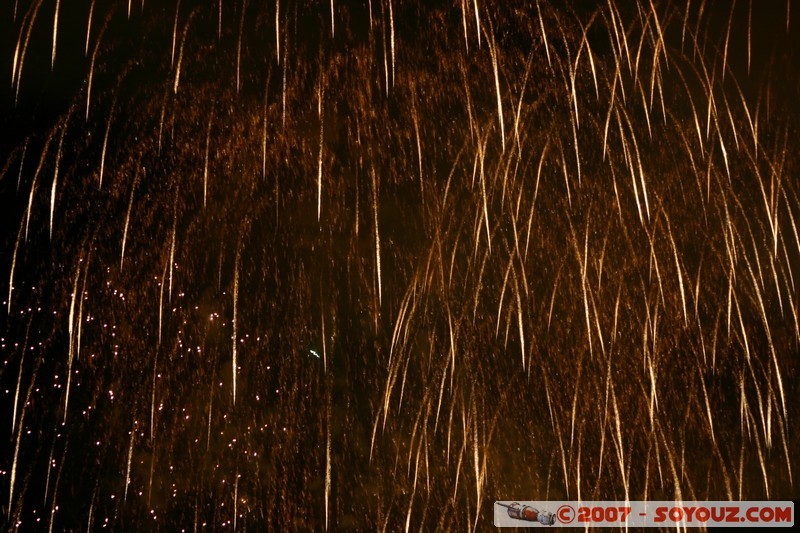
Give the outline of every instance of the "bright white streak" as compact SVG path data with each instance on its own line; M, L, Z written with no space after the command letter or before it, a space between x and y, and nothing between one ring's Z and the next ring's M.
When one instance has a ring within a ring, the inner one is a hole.
M88 50L90 38L91 30L91 26L95 1L96 0L92 0L89 12L87 23L87 27L85 47L85 56L88 55Z
M51 71L54 67L54 65L56 54L56 45L57 39L58 21L58 17L60 4L60 0L56 0L56 5L54 18L53 31L52 47L51 62Z
M56 193L60 159L61 157L64 135L66 131L66 123L62 129L62 133L59 142L56 158L54 175L51 188L50 211L50 219L49 232L50 240L52 240L52 235L54 211L55 197Z
M393 11L392 0L389 0L390 27L390 44L392 67L392 86L394 85L395 75L395 35L393 19Z
M330 3L331 26L331 34L332 38L333 38L335 34L334 15L334 2L335 1L331 0ZM326 522L326 529L327 527L327 520Z
M63 421L65 425L66 423L71 380L71 371L74 353L73 331L74 317L75 301L77 296L77 292L80 270L79 266L76 270L76 274L73 286L73 291L71 300L68 324L68 330L70 342L68 359L67 380L64 405L64 417Z
M175 52L177 37L177 33L178 17L180 9L180 0L177 1L176 9L173 30L172 46L171 53L171 68L174 64L174 60Z
M322 113L322 107L323 93L320 82L318 89L318 114L320 122L320 140L318 164L318 222L320 221L321 215L322 178L323 150L324 119Z
M132 209L134 194L136 185L136 181L135 179L132 187L124 226L123 236L121 248L120 270L122 270L124 262L124 257L126 244L129 225L130 217Z
M171 304L171 299L173 283L173 273L174 259L176 236L177 210L175 210L173 223L173 227L171 243L170 251L169 264L169 285L168 300Z
M275 23L276 52L276 58L278 63L280 63L280 42L279 21L279 15L280 11L279 6L279 0L276 0Z

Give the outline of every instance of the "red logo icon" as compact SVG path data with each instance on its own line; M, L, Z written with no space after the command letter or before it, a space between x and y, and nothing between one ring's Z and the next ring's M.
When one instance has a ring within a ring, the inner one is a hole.
M569 505L563 505L557 509L556 515L559 521L563 524L569 524L574 520L575 516L575 511L573 507Z

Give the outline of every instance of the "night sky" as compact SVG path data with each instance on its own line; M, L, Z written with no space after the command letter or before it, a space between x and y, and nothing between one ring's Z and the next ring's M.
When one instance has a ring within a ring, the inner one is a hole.
M800 6L785 2L521 2L368 0L351 2L17 0L0 4L0 518L8 530L85 530L489 530L494 500L786 500L799 498L800 327Z

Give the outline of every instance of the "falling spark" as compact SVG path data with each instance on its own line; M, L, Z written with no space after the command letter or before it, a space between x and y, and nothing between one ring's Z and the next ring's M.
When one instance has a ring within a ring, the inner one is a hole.
M496 43L494 39L494 35L492 34L489 44L490 52L492 58L492 62L494 75L497 103L502 149L505 153L505 143L504 122L502 104L502 96L500 88L499 72L497 55L498 55ZM476 10L477 8L477 2L476 4Z
M156 388L158 374L157 373L158 353L157 349L154 356L152 384L151 393L150 428L149 426L150 441L153 442L154 436L154 429Z
M238 337L237 326L238 299L239 281L240 249L237 249L234 271L233 309L232 336L232 384L233 404L236 405L237 377L238 364L237 357L237 341Z
M87 88L85 120L88 121L90 106L92 86L95 64L100 45L111 16L107 16L98 36L96 40L90 63L89 75L87 83ZM87 28L87 44L88 42L89 35Z
M540 25L541 32L546 54L549 67L552 67L549 44L547 38L545 27L542 17L541 11L541 7L539 1L537 0L536 4L538 17Z
M483 217L487 238L487 244L489 252L491 252L491 234L489 225L488 204L488 200L486 190L486 182L484 170L484 161L486 146L488 136L484 138L484 142L479 147L479 151L477 155L480 161L480 175L481 193L483 205ZM477 239L476 241L476 247L477 245Z
M29 196L28 204L25 216L25 240L27 244L30 223L30 219L33 207L33 201L37 185L37 179L43 167L49 145L52 139L52 134L46 141L45 146L42 151L38 165L34 175Z
M376 177L374 167L371 172L373 185L373 209L375 233L375 250L377 274L378 292L378 302L380 307L382 300L381 262L380 247L380 237L378 221L378 194Z
M324 138L323 131L324 126L323 107L323 96L322 83L321 79L317 90L318 98L318 115L320 123L320 133L319 150L318 165L317 188L318 192L317 199L317 204L318 223L321 218L322 184L323 154L323 142Z
M51 449L47 464L48 465L47 470L46 482L45 483L44 498L42 504L44 507L47 503L47 497L49 493L49 486L51 474L53 466L53 457L55 450L55 439L52 439Z
M179 52L174 82L173 91L177 95L181 71L181 66L183 58L185 43L188 33L189 25L191 24L192 20L197 12L197 8L191 12L184 25ZM238 58L237 61L237 92L239 87L238 74ZM177 23L177 16L176 21Z
M673 250L674 257L679 284L680 293L684 319L684 325L688 328L688 317L686 307L686 303L684 286L681 266L675 242L668 222L668 231Z
M178 0L176 6L175 16L174 20L172 36L171 61L170 66L171 68L174 66L176 43L177 45L177 35L178 21L180 9L181 0Z
M18 248L22 235L23 224L20 224L20 228L18 234L15 244L14 251L12 256L12 260L9 278L9 286L7 304L7 313L11 315L12 294L14 286L13 279L14 281L14 273L16 265Z
M148 491L147 504L149 508L151 502L152 492L153 478L155 467L156 460L157 456L156 456L158 441L153 438L153 448L151 458L150 469L150 473L148 485Z
M240 476L237 471L235 478L234 493L233 497L234 501L234 509L233 516L234 514L233 525L233 530L235 533L236 529L238 510L238 489Z
M73 334L75 302L77 297L79 276L80 276L80 266L76 270L76 271L71 300L68 323L69 343L69 349L67 369L67 382L65 391L63 424L65 425L67 419L69 398L72 373L72 369L74 350L74 339Z
M159 285L159 293L158 316L158 346L161 346L162 334L163 303L164 288L166 284L166 277L168 265L172 262L168 259L169 260L165 260L162 274L160 278Z
M390 25L390 48L391 52L392 74L392 86L394 86L395 78L395 32L394 27L393 8L393 4L392 0L388 0L389 5ZM331 5L333 5L333 0L331 0Z
M479 14L479 10L477 0L473 0L475 18L476 22L476 30L478 43L478 47L481 48L481 27Z
M167 102L169 95L169 90L167 87L164 92L164 96L162 102L159 124L158 137L158 153L160 156L162 149L162 137L166 111Z
M416 140L418 163L418 168L420 184L421 193L424 197L424 187L422 157L422 151L420 138L419 121L416 103L416 97L412 101L412 115Z
M384 86L385 94L388 98L390 86L389 79L389 70L387 54L387 50L386 41L385 37L383 37L382 42L383 71L384 73ZM385 36L385 22L381 21L383 22L382 29L382 37Z
M60 137L57 152L53 180L51 188L50 207L50 220L49 228L50 230L49 235L51 242L52 240L53 220L55 204L55 199L57 187L60 160L61 158L63 142L66 131L66 123L62 128L62 133Z
M517 283L516 274L514 274L513 276L515 296L516 294L518 324L520 339L520 347L523 371L526 367L525 350L525 341L523 323L524 323L522 311L522 305L520 293Z
M38 12L44 0L38 0L34 8L28 23L28 27L25 39L19 59L17 63L17 52L15 51L12 73L12 85L14 82L14 77L16 74L15 106L17 104L21 82L21 77L24 61L32 30ZM19 40L16 48L19 49Z
M131 213L133 204L134 194L138 179L138 173L132 184L126 216L123 233L123 237L121 246L120 261L120 271L122 271L124 262L125 250L129 226Z
M19 65L19 55L20 49L22 42L22 31L21 31L17 41L12 61L12 76L11 80L12 88L15 84L17 74L17 70ZM27 13L23 22L23 28L26 19L27 21Z
M81 337L83 318L83 312L84 296L86 293L86 286L88 275L88 269L91 258L91 250L85 264L83 282L79 298L77 329L75 343L76 360L80 358L81 346Z
M177 192L176 195L176 201L173 216L173 223L169 259L169 285L168 300L171 304L172 299L173 285L173 273L175 249L176 237L177 215Z
M469 51L468 37L467 14L467 0L461 0L462 23L463 27L464 33L465 48L468 53Z
M23 143L22 153L20 157L20 163L19 167L17 183L16 188L16 192L18 192L21 184L24 166L25 158L27 153L28 143L28 139Z
M244 0L242 7L237 45L236 75L236 89L238 94L240 87L240 79L241 61L241 57L242 39L244 31L244 22L245 14L247 6L247 0Z
M60 3L60 0L56 0L56 4L55 11L53 27L52 50L51 59L51 71L54 67L56 52L57 35L58 25L58 19Z
M112 106L108 116L101 154L99 177L99 185L98 189L102 189L103 179L104 178L105 162L109 136L114 110L116 103L117 93L115 93L114 101L112 102ZM88 112L88 101L87 103L87 114Z
M327 430L326 435L326 456L325 479L325 530L328 531L329 519L329 512L331 489L331 472L332 468L331 459L331 414L330 395L327 402L326 417L326 426Z
M9 493L8 516L10 517L12 507L17 467L21 439L24 428L24 420L26 412L26 408L29 404L32 391L34 388L36 376L40 361L37 359L31 379L22 408L14 451L9 486Z
M128 491L130 484L130 474L134 443L134 439L136 432L136 426L135 421L130 433L130 439L127 457L127 463L125 479L125 486L123 502L127 502L127 497Z
M12 415L12 425L11 432L13 436L16 425L16 417L19 405L19 400L21 388L22 374L24 367L25 355L27 348L31 322L30 320L26 329L25 339L22 346L20 361L20 368L19 368L17 384L14 397L14 405Z
M752 39L751 35L752 31L752 0L749 0L748 4L747 41L747 70L748 76L750 75L751 55L751 45ZM788 24L788 18L787 21Z
M587 31L589 30L597 16L598 12L595 12L586 25L582 25L582 31L583 35L579 49L576 55L575 61L571 68L573 73L577 71L581 54L585 46L588 55L595 91L596 97L599 101L599 89L597 80L597 76L594 58L591 46L587 37Z
M211 430L212 415L213 399L213 378L212 381L212 387L210 387L209 401L207 415L207 441L206 452L208 452L210 448ZM152 421L151 423L151 434L152 432Z
M92 495L91 502L89 508L87 524L87 530L92 530L94 511L94 503L96 498L97 488L97 483ZM99 484L99 479L98 482Z
M280 56L281 58L280 49L280 27L279 23L280 7L280 0L276 0L275 9L275 29L276 51L276 60L279 65L280 63Z
M288 31L285 35L284 52L285 55L282 67L282 95L281 118L281 122L282 128L285 128L286 120L286 103L287 81L287 66L286 55L288 55Z
M723 82L727 69L727 65L728 47L731 29L731 25L735 8L735 0L733 0L731 4L730 14L729 15L726 33L725 37L725 41L723 55L722 73L721 74Z
M332 40L335 34L335 27L333 21L333 0L331 0L331 38Z
M85 47L85 56L88 56L88 51L90 38L92 21L95 4L95 0L92 0L89 11L87 22L86 38Z
M214 116L214 112L212 108L209 118L206 135L206 140L204 164L203 183L203 207L205 208L207 204L208 176L209 155L211 131Z
M265 84L265 89L263 110L262 129L262 179L266 179L267 175L266 171L267 165L267 147L268 113L268 103L269 87L271 76L271 69L267 76L267 80ZM210 124L207 139L207 147L208 145L208 140L210 136Z

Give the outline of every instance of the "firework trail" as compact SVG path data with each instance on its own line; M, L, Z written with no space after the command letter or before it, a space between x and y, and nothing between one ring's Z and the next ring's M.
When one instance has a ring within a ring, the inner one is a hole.
M800 132L798 14L788 3L668 2L602 2L568 9L545 1L493 3L463 0L435 7L422 2L194 2L30 0L4 3L0 10L0 69L12 75L0 89L0 198L2 202L0 357L0 512L6 528L179 530L212 527L289 530L481 530L490 523L495 499L797 499L798 493L800 318Z

